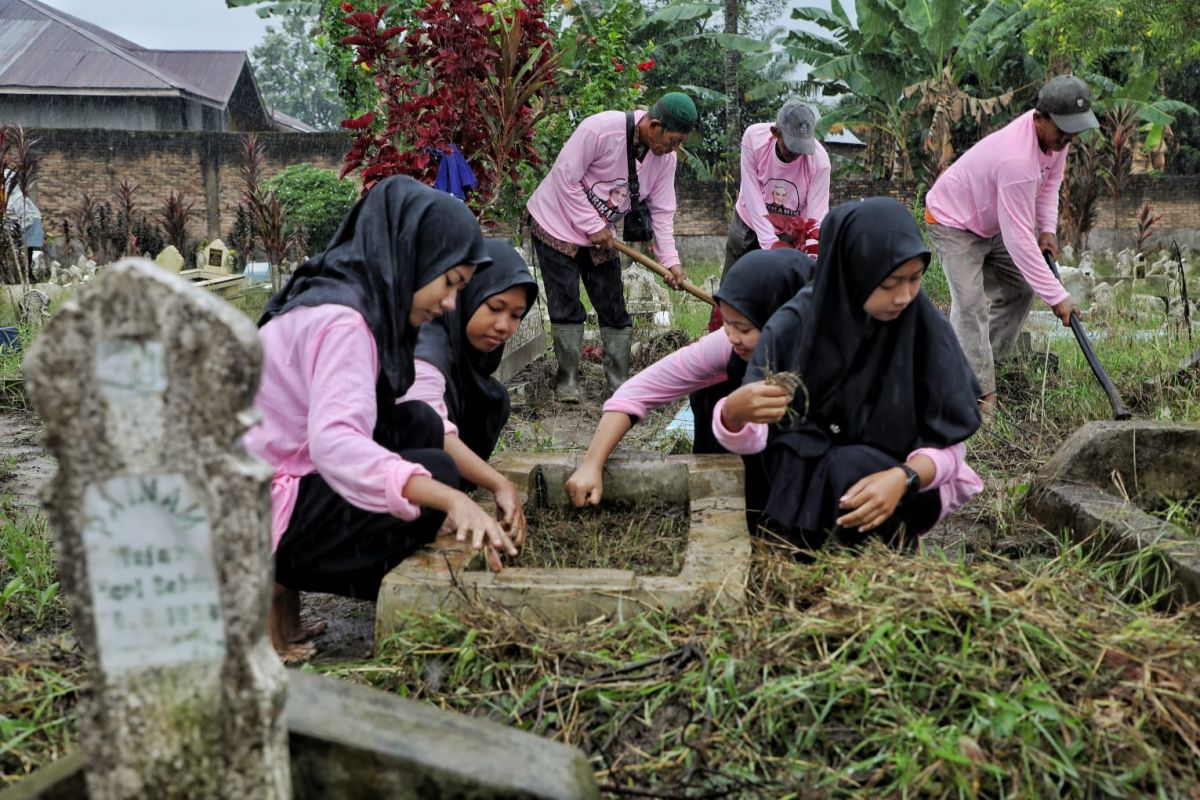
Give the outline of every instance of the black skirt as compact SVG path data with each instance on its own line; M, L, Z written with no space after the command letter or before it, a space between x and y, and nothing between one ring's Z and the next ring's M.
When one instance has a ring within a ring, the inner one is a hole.
M302 477L297 501L288 526L275 553L276 581L290 589L337 594L362 599L375 599L384 575L408 556L434 539L445 517L444 512L422 507L419 518L408 522L389 514L368 511L353 505L336 493L318 473ZM443 421L425 402L409 402L394 406L394 413L382 415L374 433L374 440L406 460L424 465L435 479L453 487L459 486L459 475L452 459L443 450Z
M915 548L918 536L933 527L941 512L940 492L931 489L902 500L890 518L869 533L837 526L836 519L845 513L837 504L848 489L865 476L898 466L901 462L880 450L864 445L832 446L819 458L804 459L785 446L768 449L752 477L748 464L746 488L747 511L758 509L763 513L758 526L750 531L780 536L801 550L815 551L831 540L845 546L858 547L874 537L902 550Z

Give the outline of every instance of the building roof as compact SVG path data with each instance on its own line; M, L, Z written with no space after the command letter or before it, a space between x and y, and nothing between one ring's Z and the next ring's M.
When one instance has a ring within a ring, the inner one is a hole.
M221 108L227 105L243 71L250 66L245 51L185 51L149 49L35 0L0 0L0 93L184 95Z

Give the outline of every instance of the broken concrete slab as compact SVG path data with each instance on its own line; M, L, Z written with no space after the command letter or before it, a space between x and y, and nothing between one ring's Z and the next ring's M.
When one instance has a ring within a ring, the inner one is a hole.
M1149 421L1091 422L1074 433L1040 472L1027 500L1030 511L1049 531L1068 531L1075 543L1084 543L1104 554L1127 554L1153 547L1164 562L1163 568L1169 575L1172 603L1200 601L1200 537L1154 516L1141 509L1164 500L1186 501L1200 496L1200 426ZM1152 581L1162 578L1160 574L1143 576Z
M581 751L501 724L460 715L363 686L295 670L287 670L288 696L283 716L289 732L292 782L295 800L319 800L387 797L397 800L592 800L600 796L589 763ZM75 751L0 794L0 800L88 800L82 752Z

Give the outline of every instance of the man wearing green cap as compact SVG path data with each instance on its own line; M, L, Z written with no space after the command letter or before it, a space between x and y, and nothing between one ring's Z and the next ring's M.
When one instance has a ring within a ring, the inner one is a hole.
M978 142L941 174L926 196L926 219L931 240L947 278L952 302L950 321L981 385L980 407L985 419L991 419L997 404L994 360L1004 355L1018 336L1036 292L1066 326L1080 307L1051 272L1041 253L1047 250L1057 257L1058 198L1069 146L1075 135L1098 126L1087 85L1077 77L1066 75L1053 78L1040 90L1035 108Z
M542 271L557 363L556 394L563 402L580 402L577 380L586 313L579 296L579 280L583 281L599 321L606 378L610 390L615 390L629 375L632 323L625 307L619 257L613 246L616 225L630 213L635 194L638 203L648 209L657 260L672 272L666 283L677 290L685 277L672 235L676 203L674 183L677 150L696 125L697 111L692 99L680 92L664 94L648 111L605 111L586 118L572 134L556 158L554 166L527 203L535 254ZM635 175L631 177L629 165L634 163Z

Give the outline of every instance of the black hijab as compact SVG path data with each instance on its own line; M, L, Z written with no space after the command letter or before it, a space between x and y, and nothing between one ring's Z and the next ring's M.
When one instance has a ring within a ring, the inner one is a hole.
M761 330L774 312L812 279L813 263L806 255L789 248L768 251L754 250L742 256L725 272L715 298L730 305ZM723 453L728 452L716 439L711 430L712 417L717 403L741 385L748 363L732 351L726 366L726 380L692 393L689 398L694 420L693 453Z
M920 257L928 265L930 254L908 209L891 198L876 198L840 205L823 218L817 279L777 312L763 330L745 379L748 383L763 378L763 368L800 373L809 395L799 389L792 403L799 414L772 432L771 442L787 446L803 458L819 457L834 443L869 445L902 460L918 446L945 447L965 440L981 426L977 403L978 385L947 320L922 291L896 319L886 322L873 319L862 306L878 285L907 260Z
M481 272L462 290L455 310L421 327L414 356L436 366L446 378L445 398L450 419L459 429L458 436L471 450L485 460L490 457L509 414L509 396L503 384L492 376L502 361L504 345L486 353L476 350L467 339L466 326L477 309L491 297L517 286L526 288L526 314L536 300L537 285L521 256L508 240L484 239L484 248L493 265Z
M761 330L774 312L789 300L812 279L813 263L809 257L791 248L771 250L752 250L741 257L725 272L715 298L728 304L748 319L753 325Z
M380 182L349 211L325 252L306 261L267 305L258 326L296 307L338 304L360 311L374 335L380 364L380 407L404 394L414 379L413 354L418 329L409 323L413 292L461 263L477 266L477 281L490 263L478 224L469 209L454 196L431 188L407 176L394 176Z

